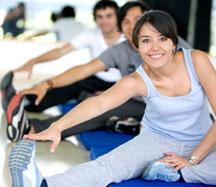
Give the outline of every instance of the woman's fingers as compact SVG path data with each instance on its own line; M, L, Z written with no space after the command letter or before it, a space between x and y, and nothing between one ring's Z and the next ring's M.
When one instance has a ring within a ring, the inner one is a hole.
M49 126L51 127L46 130L39 133L37 133L25 135L24 136L23 138L26 139L36 140L40 140L44 141L48 140L52 142L51 147L51 149L50 149L52 153L55 152L55 151L61 140L61 132L57 129L55 127Z
M176 156L176 153L170 152L166 152L165 155L168 156Z
M24 138L25 139L38 140L49 140L47 136L42 133L39 133L35 134L30 134L24 135L23 139Z
M174 153L169 153L171 152L165 154L166 156L159 161L166 163L167 163L167 166L173 168L174 168L175 172L176 171L188 165L188 161L184 158L179 156Z

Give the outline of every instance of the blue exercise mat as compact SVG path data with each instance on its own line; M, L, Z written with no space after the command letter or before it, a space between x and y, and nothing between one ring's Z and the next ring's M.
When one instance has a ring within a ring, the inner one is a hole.
M125 135L125 134L109 132L100 130L101 131L92 131L81 133L78 136L78 137L87 150L91 150L89 149L93 146L102 146L100 145L107 146L114 146L116 147L128 141L134 137L135 136L129 135Z
M122 134L120 133L115 133L103 131L91 131L89 132L85 132L80 134L79 137L80 140L86 148L86 149L90 150L90 156L92 160L93 160L105 154L114 149L120 145L128 141L134 137L134 136ZM159 181L145 181L139 178L135 178L137 179L132 179L124 181L123 182L110 184L109 187L146 187L159 187L157 186L164 187L209 187L212 185L196 184L192 184L180 182L171 183Z
M78 104L78 101L76 100L72 100L68 102L63 104L59 104L58 107L59 111L63 114L66 114L67 113Z
M141 179L137 178L138 179L132 179L124 181L123 182L110 184L109 187L211 187L212 185L197 184L193 183L176 182L170 182L154 181L145 181Z
M100 156L101 156L107 153L116 148L116 145L111 145L107 146L106 144L106 146L102 145L104 146L98 145L100 146L96 145L98 146L92 146L90 149L90 156L91 160L93 160L99 157Z

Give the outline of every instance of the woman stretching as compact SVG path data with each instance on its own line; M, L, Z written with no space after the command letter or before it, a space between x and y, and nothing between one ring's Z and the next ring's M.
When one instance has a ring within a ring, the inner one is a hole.
M141 176L147 180L158 180L174 181L183 180L189 183L200 183L216 185L216 122L212 123L210 119L207 101L208 100L216 114L216 73L207 56L203 52L196 50L184 50L176 51L177 41L177 31L175 21L167 13L157 10L147 12L141 17L137 23L133 32L133 43L137 48L144 62L135 72L123 78L112 87L101 95L87 99L72 110L59 120L55 122L46 130L40 133L25 135L25 140L19 141L10 154L9 161L10 170L13 182L13 186L46 186L103 187L113 182L117 182ZM142 128L141 132L137 137L95 160L74 167L61 174L45 178L41 176L34 161L35 142L31 140L52 140L51 149L52 153L57 147L60 142L62 131L97 116L122 104L130 98L136 96L143 96L147 105L142 121Z

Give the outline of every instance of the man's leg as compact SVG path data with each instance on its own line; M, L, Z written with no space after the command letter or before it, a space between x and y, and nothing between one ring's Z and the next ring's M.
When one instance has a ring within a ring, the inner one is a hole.
M141 120L142 117L144 113L145 108L145 104L139 101L138 101L131 99L122 105L112 110L105 113L100 116L86 122L80 124L67 130L63 131L62 136L62 138L65 138L69 136L77 134L82 132L96 129L105 126L106 121L111 117L115 115L121 117L133 117L139 120ZM35 132L40 132L48 128L51 124L53 122L60 118L61 117L55 117L47 120L42 121L40 120L32 120L31 123L33 127Z
M14 95L8 105L6 113L7 125L7 135L8 139L14 142L19 141L17 140L22 139L23 135L29 132L30 128L29 120L28 120L26 112L24 108L25 107L26 99L20 95Z
M1 88L1 93L2 107L4 111L6 111L9 103L10 103L10 102L12 98L15 94L16 92L12 84L14 75L15 74L11 71L4 75L4 76L1 81L0 90Z
M91 92L93 93L98 90L104 90L108 88L114 84L112 83L108 83L99 79L95 76L91 76L91 77L79 82L69 86L52 90L46 95L44 99L38 107L34 103L35 96L29 95L27 96L28 98L17 95L13 96L9 103L10 107L7 107L7 118L8 124L7 132L8 138L12 141L17 141L22 138L23 135L29 132L29 120L26 118L24 106L31 111L37 112L42 111L47 108L54 105L65 102L73 98L78 98L79 94L83 91ZM4 82L1 86L2 90L9 92L7 87L11 88L11 82L14 74L9 74ZM30 132L32 132L32 128L31 130Z
M63 87L49 90L39 105L36 106L34 103L36 98L34 95L28 95L26 96L30 103L26 108L27 111L36 112L40 112L50 107L60 104L64 103L72 99L77 99L79 96L81 92L86 91L92 93L96 91L102 91L107 89L111 87L114 83L104 82L106 81L101 80L94 76L92 76L73 84Z

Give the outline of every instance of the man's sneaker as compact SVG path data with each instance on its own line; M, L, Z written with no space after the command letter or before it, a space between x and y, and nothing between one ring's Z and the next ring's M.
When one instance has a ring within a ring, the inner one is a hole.
M142 176L143 179L148 180L160 180L170 182L174 182L179 180L180 176L180 174L176 171L175 171L171 168L167 167L167 165L166 164L159 161L155 161L150 163L145 170L143 175Z
M9 72L2 78L1 83L1 93L2 107L5 112L6 110L8 105L11 99L15 94L15 90L12 85L13 77L13 72L11 71Z
M12 187L40 187L43 178L42 177L37 167L34 159L35 155L36 145L35 141L27 140L20 140L14 147L11 152L9 156L9 166L10 172L12 179Z
M134 118L131 117L127 118L120 118L116 116L113 116L106 122L106 126L107 130L114 132L118 132L123 133L135 135L139 134L141 125L140 126L140 122Z
M24 110L25 104L25 97L23 97L18 94L11 99L11 100L7 108L6 114L7 118L8 125L7 128L7 133L8 139L14 142L18 141L18 140L22 139L23 135L28 133L30 129L30 125L27 117L25 109Z

